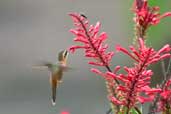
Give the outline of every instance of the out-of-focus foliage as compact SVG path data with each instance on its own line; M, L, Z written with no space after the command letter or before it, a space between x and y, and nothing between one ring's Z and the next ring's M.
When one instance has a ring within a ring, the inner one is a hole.
M151 27L151 28L148 33L149 40L147 42L157 48L163 44L166 43L171 43L171 35L170 31L171 27L171 18L166 18L162 20L161 23L156 26ZM161 15L163 12L170 11L171 11L171 1L169 0L149 0L150 5L153 6L158 6L160 7Z
M161 21L161 23L156 26L151 27L151 30L150 28L147 35L148 39L147 42L148 44L153 46L154 48L159 49L162 45L166 43L171 44L171 31L170 33L171 25L171 17L167 18L166 18ZM149 0L150 5L154 6L158 6L160 7L161 15L163 12L170 11L171 11L171 0ZM157 82L162 80L163 78L161 67L161 64L159 64L152 67L154 68L156 72L155 74L155 78L151 79L153 80L152 83L153 84ZM165 65L167 66L168 61L165 61Z

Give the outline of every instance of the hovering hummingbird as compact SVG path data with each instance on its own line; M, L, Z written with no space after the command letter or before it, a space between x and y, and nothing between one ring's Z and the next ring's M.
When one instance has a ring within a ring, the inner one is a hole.
M51 92L52 100L52 105L54 106L56 103L56 90L58 87L60 83L62 83L63 72L68 70L67 63L68 54L69 54L67 50L64 50L58 53L58 63L54 64L53 64L49 62L45 62L42 64L34 67L36 68L36 67L38 68L47 67L50 72L50 81L52 94Z

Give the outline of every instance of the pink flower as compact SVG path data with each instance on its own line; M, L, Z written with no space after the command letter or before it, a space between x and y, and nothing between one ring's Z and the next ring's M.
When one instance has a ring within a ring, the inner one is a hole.
M118 106L123 106L127 109L126 113L128 114L130 109L134 107L139 103L143 104L144 103L153 101L155 97L156 93L160 93L162 100L170 98L169 94L171 94L170 89L166 89L162 90L157 88L152 88L149 86L153 72L152 70L148 69L148 66L161 60L167 58L171 58L171 48L169 44L167 44L157 51L151 47L146 46L144 42L144 37L146 28L151 25L159 24L161 18L163 18L167 16L171 16L171 13L169 12L162 15L159 14L159 8L155 7L149 8L147 0L135 0L134 10L136 14L135 21L137 25L138 31L142 37L138 37L138 47L130 46L128 50L119 45L116 48L117 52L121 52L127 55L135 61L131 67L124 66L125 73L118 73L122 66L116 66L112 72L109 66L111 62L112 57L114 56L114 52L107 52L108 46L105 42L107 39L107 35L105 32L99 33L101 23L97 21L96 25L89 25L89 22L85 16L80 14L74 13L69 14L73 20L75 28L70 30L75 36L74 41L83 44L81 45L75 45L70 47L70 51L74 53L78 49L83 49L85 52L85 57L93 59L88 64L99 66L105 66L108 71L104 73L97 69L93 68L90 70L93 72L104 77L107 83L108 97L112 103ZM168 85L170 85L170 81Z
M76 37L74 39L75 42L80 42L84 45L79 45L70 47L70 51L73 52L75 52L76 49L84 49L85 51L85 56L89 58L93 58L95 60L93 61L89 61L89 65L90 64L98 66L104 66L108 67L109 64L114 54L114 52L106 52L108 45L104 43L107 38L107 34L104 32L103 32L99 34L100 26L101 25L100 22L97 22L95 26L93 25L89 25L89 23L86 17L82 15L74 13L70 13L72 14L69 14L72 18L74 22L74 24L76 28L70 30ZM109 71L109 68L108 69Z
M136 105L134 104L141 103L150 102L155 98L155 94L161 92L161 89L150 88L149 86L151 77L153 75L153 71L152 70L148 70L147 67L153 63L155 63L163 59L171 57L170 53L171 49L169 45L166 45L158 51L156 51L152 48L151 47L147 47L144 42L141 38L138 39L139 47L140 48L136 49L132 46L130 46L130 48L131 52L124 48L120 46L118 46L116 47L117 51L123 52L125 54L132 58L136 62L133 67L126 67L125 65L124 69L126 73L124 74L117 74L117 73L120 68L118 65L114 70L114 72L109 72L103 73L97 70L92 70L96 73L103 76L104 77L108 80L118 80L121 82L117 87L115 91L116 93L120 93L119 97L109 96L109 97L114 104L119 105L123 105L127 107L128 108L134 107Z
M159 103L159 107L158 110L161 111L161 110L165 112L166 110L170 110L166 108L170 108L171 111L171 79L167 81L164 86L160 94L160 99L158 105Z
M136 15L134 19L137 24L141 26L145 29L149 26L151 25L155 25L159 23L162 18L166 17L171 16L171 12L167 12L161 15L159 13L160 8L157 6L152 7L148 6L148 0L134 0L133 11L134 11Z
M139 49L137 50L133 47L135 46L130 46L130 50L133 52L131 53L126 49L120 46L118 46L116 47L117 51L123 52L124 53L129 56L134 60L137 62L138 62L144 65L145 66L147 66L153 63L159 62L158 61L166 58L170 58L171 56L169 52L171 51L171 48L169 44L167 44L158 51L156 51L152 48L150 47L146 47L143 40L140 37L138 41L139 45Z

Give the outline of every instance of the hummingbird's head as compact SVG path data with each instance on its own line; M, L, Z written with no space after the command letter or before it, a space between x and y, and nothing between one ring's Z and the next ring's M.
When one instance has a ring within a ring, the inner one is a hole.
M64 51L59 52L58 56L58 60L60 64L66 66L67 60L69 54L67 50L62 50Z

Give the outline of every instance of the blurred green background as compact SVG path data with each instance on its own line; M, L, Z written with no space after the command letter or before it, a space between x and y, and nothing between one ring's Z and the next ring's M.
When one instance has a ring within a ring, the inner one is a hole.
M110 46L110 50L115 50L115 45L120 44L126 47L131 44L134 36L134 25L132 20L133 14L131 13L131 9L133 0L54 0L0 0L0 79L0 114L58 114L62 111L68 111L72 114L105 114L109 107L108 101L106 97L107 91L106 93L105 84L103 78L92 73L88 70L93 66L87 65L87 59L84 59L82 49L75 54L69 54L69 66L73 67L74 71L65 72L63 82L58 90L57 97L57 105L54 107L51 106L50 97L50 90L48 72L47 70L41 71L32 69L31 66L43 60L46 61L56 62L57 58L57 53L62 50L67 48L73 44L73 35L67 31L73 27L70 17L66 14L70 12L83 12L88 18L93 25L99 20L102 24L101 31L107 31L109 38L107 42ZM152 46L158 49L166 43L171 44L171 34L170 30L171 24L171 18L167 18L162 20L160 24L154 27L151 27L147 36L148 38L147 43ZM113 59L111 66L112 69L116 65L130 65L131 61L124 54L116 54ZM171 0L149 0L151 5L159 5L161 8L161 14L167 11L171 11ZM153 82L160 81L162 76L160 63L152 67L156 72L154 76Z

